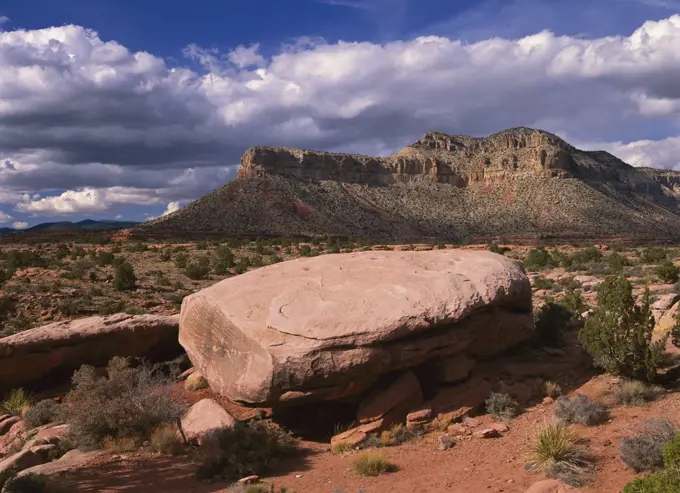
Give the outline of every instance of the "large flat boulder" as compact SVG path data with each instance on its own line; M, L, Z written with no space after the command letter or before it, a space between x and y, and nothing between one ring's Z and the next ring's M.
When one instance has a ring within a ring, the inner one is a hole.
M297 394L307 399L335 399L363 391L362 382L386 373L415 366L427 361L465 352L473 356L491 356L531 336L533 328L530 282L522 268L510 259L489 252L452 250L386 252L365 252L298 259L269 266L220 282L185 298L181 309L179 339L194 365L206 378L212 389L233 400L249 404L293 403Z
M46 378L54 379L69 377L74 370L85 364L104 367L112 356L147 357L154 359L170 358L181 354L182 350L177 341L179 320L178 316L116 314L109 316L96 316L49 324L0 339L0 391L32 384Z

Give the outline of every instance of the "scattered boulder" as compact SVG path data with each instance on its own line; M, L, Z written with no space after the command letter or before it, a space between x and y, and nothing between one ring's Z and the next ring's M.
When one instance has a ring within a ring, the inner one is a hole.
M396 423L404 421L410 411L418 407L423 401L423 395L417 378L411 371L407 371L385 388L376 390L362 401L357 412L357 419L359 423L365 423L382 419L384 426L388 427Z
M533 395L532 389L527 385L523 383L519 382L513 382L509 384L505 382L501 381L498 386L498 392L508 394L512 397L521 405L526 405L531 399Z
M187 439L191 441L194 440L200 443L201 439L209 432L223 428L230 428L234 426L236 422L234 418L218 403L212 399L203 399L192 406L181 420L182 429Z
M433 250L423 252L405 251L399 252L373 251L297 259L265 267L220 282L185 298L181 308L179 339L194 365L205 377L213 390L235 401L253 405L278 404L282 395L288 395L287 403L295 403L293 391L306 399L324 400L358 395L357 382L463 352L471 356L491 356L529 338L533 331L530 283L522 268L510 259L489 252L457 250Z
M31 474L43 476L52 476L65 473L79 468L105 453L102 451L95 451L85 452L75 449L67 452L62 456L54 461L27 468L18 473L17 477Z
M26 433L26 429L24 421L19 421L12 426L7 433L0 437L0 458L7 454L9 450L13 448L15 443L20 440L24 439Z
M12 426L21 421L21 418L17 416L9 416L4 419L0 421L0 437L8 433L12 427Z
M660 310L664 311L670 309L676 302L680 300L680 294L671 293L660 296L658 300L654 302L650 307L654 310Z
M676 321L675 318L677 314L680 309L680 303L675 303L671 308L666 311L658 318L654 331L660 333L666 333L670 331L675 324Z
M406 419L406 423L408 427L419 426L429 423L432 419L433 415L431 408L424 408L412 412L407 415Z
M109 316L96 316L54 323L25 331L0 339L0 391L23 386L45 379L69 378L74 370L85 364L104 367L112 356L146 357L152 360L170 359L181 354L182 350L177 342L179 316L147 315L129 315L123 313Z
M481 430L473 432L473 437L478 438L495 438L501 436L499 431L497 429L493 428L486 428Z
M0 462L0 478L7 474L10 471L18 472L36 465L42 464L48 461L52 452L56 447L53 445L43 445L34 447L21 451L6 458Z
M331 442L332 446L340 443L344 443L353 447L365 441L369 434L379 431L384 428L382 419L367 423L347 430L332 437Z
M451 357L441 360L437 362L437 375L439 383L453 383L464 380L469 376L471 370L474 366L476 362L461 352Z
M480 377L475 377L457 386L442 388L431 402L433 412L437 414L437 418L440 423L447 425L465 417L471 412L481 407L492 390L492 384Z

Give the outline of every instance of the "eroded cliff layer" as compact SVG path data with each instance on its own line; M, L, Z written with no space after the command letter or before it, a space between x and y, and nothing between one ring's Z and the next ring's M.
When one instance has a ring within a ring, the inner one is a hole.
M134 233L141 236L262 235L331 235L382 238L392 240L443 239L472 241L497 236L583 239L613 237L652 241L680 239L680 173L632 167L607 152L579 150L549 132L518 127L483 138L430 133L387 158L276 147L252 147L244 152L238 176L234 181L173 213L140 226Z

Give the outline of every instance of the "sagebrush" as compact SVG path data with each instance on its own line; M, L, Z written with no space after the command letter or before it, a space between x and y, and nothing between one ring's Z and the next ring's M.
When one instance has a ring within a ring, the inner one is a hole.
M576 394L572 399L567 396L560 396L556 401L554 412L556 418L563 422L570 424L576 423L588 426L593 426L604 422L608 416L608 412L607 407L603 404L593 400L582 394Z
M115 440L129 438L140 441L148 440L152 433L161 426L177 422L183 414L186 408L173 393L172 386L174 379L172 374L167 374L157 366L142 361L138 366L132 366L131 361L125 358L115 357L108 364L105 376L98 376L94 367L85 365L75 372L72 379L73 387L65 399L62 411L64 421L70 425L70 433L78 446L88 448L102 446L106 440Z
M252 421L250 422L238 422L231 428L224 428L212 432L202 439L199 450L200 464L197 474L200 479L219 478L227 480L234 480L251 475L261 475L271 470L279 460L288 456L298 448L298 441L288 433L275 425L264 421Z

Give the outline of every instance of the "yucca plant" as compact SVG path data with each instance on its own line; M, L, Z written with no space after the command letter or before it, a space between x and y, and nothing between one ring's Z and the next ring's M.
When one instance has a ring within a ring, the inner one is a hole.
M538 430L529 447L526 468L532 470L545 472L548 476L559 479L568 484L579 486L585 483L593 467L593 460L578 443L580 439L578 435L566 425L560 422L553 422L545 425Z
M2 403L0 406L5 412L16 416L20 416L23 410L30 406L32 398L30 394L23 389L20 388L12 390L6 399Z

